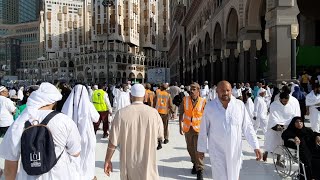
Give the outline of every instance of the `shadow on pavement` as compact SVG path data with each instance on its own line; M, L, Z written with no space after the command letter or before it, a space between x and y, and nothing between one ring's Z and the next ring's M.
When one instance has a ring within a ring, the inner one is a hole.
M176 162L189 161L190 161L190 157L183 156L181 157L174 157L167 159L163 159L159 161L166 162L174 162L172 163Z
M191 175L191 173L189 178L189 173L187 177L186 174L186 172L189 172L189 169L183 168L168 167L166 166L158 165L159 175L160 175L160 179L162 179L161 177L176 179L181 180L192 180L196 179L196 175Z
M175 147L172 149L183 150L187 150L187 148L179 147Z

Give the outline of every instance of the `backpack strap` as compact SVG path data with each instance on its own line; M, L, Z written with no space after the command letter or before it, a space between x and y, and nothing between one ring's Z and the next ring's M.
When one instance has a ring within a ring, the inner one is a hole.
M56 111L52 111L52 112L48 114L45 118L40 124L45 125L47 125L52 118L56 115L60 113L61 112Z
M33 125L28 121L26 121L25 124L24 128L27 129L29 127Z

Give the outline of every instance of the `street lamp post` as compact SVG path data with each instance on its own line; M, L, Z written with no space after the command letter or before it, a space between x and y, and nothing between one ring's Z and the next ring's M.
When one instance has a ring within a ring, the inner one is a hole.
M106 39L107 45L106 54L107 58L106 56L107 62L107 83L109 80L109 70L110 72L109 68L110 64L109 59L109 34L110 30L109 15L109 7L113 5L114 4L114 0L103 0L102 5L103 5L105 9L106 7L107 21L107 35Z

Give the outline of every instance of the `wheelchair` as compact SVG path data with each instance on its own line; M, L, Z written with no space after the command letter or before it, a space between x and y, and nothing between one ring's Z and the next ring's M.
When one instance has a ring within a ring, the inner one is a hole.
M275 149L273 153L273 161L275 168L276 171L279 176L283 178L290 178L295 180L299 180L299 177L304 177L304 179L307 179L306 174L305 167L304 163L300 161L299 152L299 145L297 145L297 149L293 149L283 146L285 145L280 145L275 148ZM289 140L295 142L293 141L295 140L291 139ZM301 172L301 169L302 169L303 172ZM300 169L301 166L302 168Z

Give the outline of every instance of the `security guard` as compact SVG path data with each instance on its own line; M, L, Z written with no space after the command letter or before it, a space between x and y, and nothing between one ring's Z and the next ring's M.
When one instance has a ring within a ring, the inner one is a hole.
M169 93L165 90L168 88L166 84L164 83L160 86L160 90L156 92L156 95L154 100L155 110L156 108L161 117L163 122L164 130L164 137L165 139L163 143L166 144L170 141L168 139L169 134L168 130L169 114L173 114L173 109L172 100ZM158 141L158 146L157 148L158 150L162 148L162 142L160 141Z
M200 96L200 86L198 83L194 83L189 86L191 87L190 96L185 96L179 108L179 116L180 134L183 135L184 133L187 146L187 149L191 158L191 162L193 163L193 167L191 173L193 174L197 174L197 180L202 180L203 178L204 161L198 156L197 147L198 135L200 131L200 126L204 108L206 104L206 100Z
M151 84L147 83L145 86L146 91L144 99L144 104L148 105L149 106L154 107L154 102L155 94L152 90L151 92Z
M103 122L103 138L104 138L108 137L109 123L108 118L110 113L111 116L112 112L112 108L108 97L108 94L103 90L104 86L103 84L99 84L98 87L98 89L93 92L92 99L93 104L96 109L100 115L99 121L96 123L94 123L94 126L95 134L99 128L101 122Z

